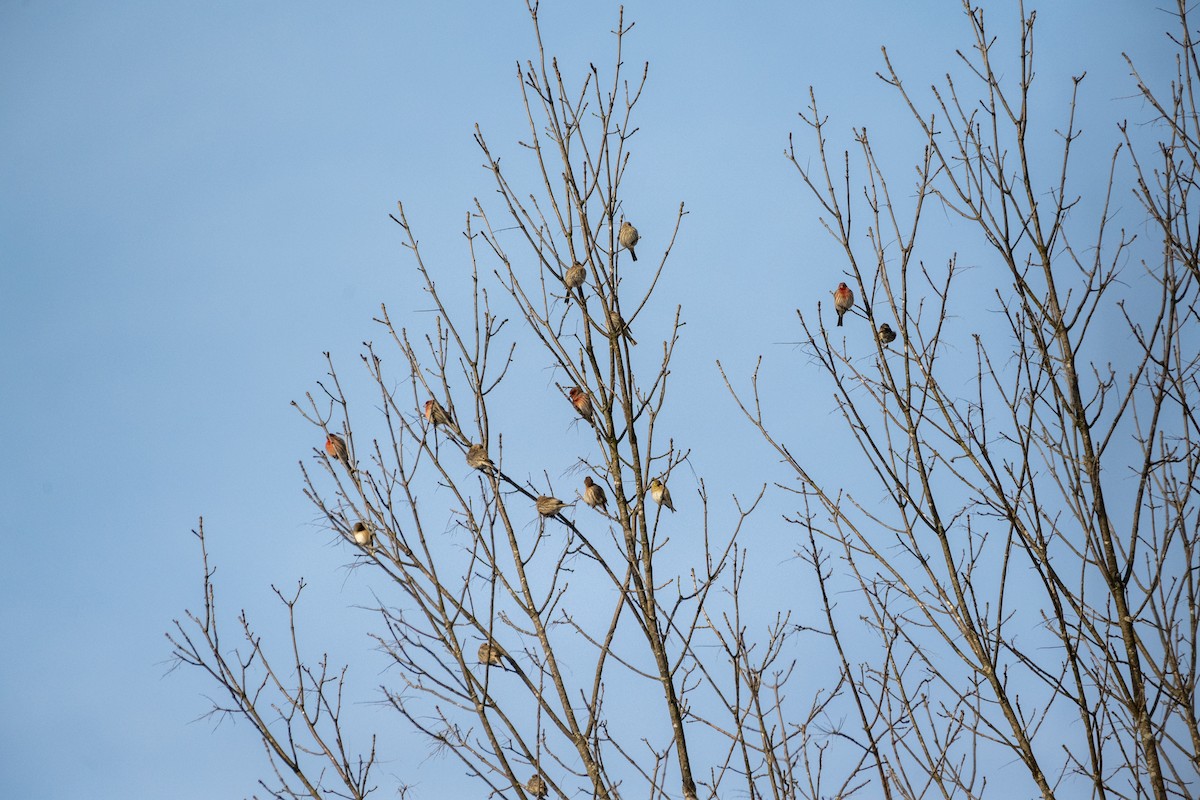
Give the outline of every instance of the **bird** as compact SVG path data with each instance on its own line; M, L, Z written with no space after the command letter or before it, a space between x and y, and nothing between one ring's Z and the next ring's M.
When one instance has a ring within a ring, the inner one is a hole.
M587 276L587 269L582 265L575 262L566 272L564 278L564 284L568 291L568 298L571 290L581 288L585 281Z
M892 330L887 323L882 323L879 327L877 333L877 340L885 346L896 340L897 336L896 332Z
M428 422L436 427L450 423L450 418L445 410L436 399L431 398L424 404L424 415Z
M585 488L582 496L584 501L588 506L599 510L603 512L607 512L606 505L607 501L605 493L602 487L594 482L590 476L585 476L584 481Z
M536 507L539 514L547 517L552 516L560 512L564 508L574 504L568 504L555 497L542 495L536 498Z
M354 471L350 464L347 445L344 439L338 435L333 433L327 433L327 437L325 445L325 449L329 457L341 462L346 466L349 471Z
M472 444L468 449L466 453L466 462L472 469L484 470L495 467L493 463L488 457L487 449L481 444Z
M669 490L657 477L650 482L649 487L650 493L653 499L661 506L667 507L670 511L675 512Z
M369 547L373 539L373 532L363 521L358 521L353 525L352 534L355 543L364 547Z
M637 342L632 336L627 325L619 313L616 309L611 309L608 314L610 336L623 336L631 345L636 346Z
M590 397L579 387L572 387L568 393L570 401L581 416L587 421L591 423L593 419L593 410Z
M843 326L843 315L850 310L854 304L854 293L845 282L841 282L835 292L833 293L835 309L838 317L837 322L837 326Z
M618 236L619 243L628 250L633 261L636 262L637 258L634 248L638 242L640 237L636 228L626 219L621 225Z
M478 652L478 657L479 663L494 666L504 667L504 663L503 659L505 655L504 650L497 644L491 641L486 641L480 645Z
M539 800L543 800L548 794L547 786L543 778L538 774L534 774L529 780L525 787L529 793Z

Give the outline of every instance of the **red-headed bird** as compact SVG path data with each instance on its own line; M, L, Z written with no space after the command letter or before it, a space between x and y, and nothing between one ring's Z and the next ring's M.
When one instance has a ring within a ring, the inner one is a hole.
M835 309L837 313L837 326L843 326L843 316L851 309L854 304L854 294L845 282L841 282L835 292L833 293Z
M581 416L587 421L591 423L593 419L593 411L590 397L580 387L572 387L568 393L570 401Z
M436 399L429 399L424 406L424 415L428 422L436 427L450 423L450 418L445 410Z
M327 433L327 437L325 445L325 449L330 458L341 462L348 470L353 471L350 463L347 444L339 435L332 433Z

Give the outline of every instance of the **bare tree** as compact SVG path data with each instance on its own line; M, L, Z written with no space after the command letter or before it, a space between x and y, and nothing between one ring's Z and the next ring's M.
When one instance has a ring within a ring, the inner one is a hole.
M1184 2L1178 3L1177 80L1164 96L1132 74L1154 118L1145 126L1121 124L1114 139L1106 197L1083 204L1071 181L1076 165L1078 75L1064 117L1045 121L1033 116L1035 12L1021 14L1019 62L1000 62L981 7L965 3L974 47L959 54L963 77L947 76L927 109L885 57L881 79L894 88L926 144L916 163L916 181L896 193L892 167L881 162L866 130L855 130L853 152L827 150L828 125L814 96L803 120L812 136L816 165L792 144L786 154L822 208L822 222L844 250L848 287L858 297L849 331L827 326L827 314L798 311L805 346L828 379L844 424L844 458L864 477L859 485L840 488L796 455L763 412L755 380L741 408L794 474L803 554L818 580L841 680L828 712L845 721L829 734L864 753L839 785L872 782L872 796L980 796L1002 774L1001 796L1193 797L1200 777L1196 695L1200 439L1197 239L1190 204L1197 176L1196 51ZM1001 313L1008 336L985 338L971 312L982 301ZM1056 164L1035 150L1054 132L1060 137ZM1118 216L1131 187L1145 216ZM975 270L960 267L961 250L984 254ZM929 221L931 203L951 221ZM848 588L858 600L835 602Z

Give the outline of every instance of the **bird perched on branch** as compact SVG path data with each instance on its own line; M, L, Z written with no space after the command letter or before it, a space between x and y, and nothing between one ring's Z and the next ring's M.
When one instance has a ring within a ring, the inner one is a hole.
M569 299L571 290L578 289L584 284L587 276L587 269L582 265L575 262L566 272L564 278L564 284L568 291L568 301Z
M346 466L347 470L353 472L353 468L350 463L347 444L344 439L338 435L333 433L327 433L327 437L325 445L325 449L328 455L333 459L342 463Z
M675 512L670 493L666 486L657 477L650 482L649 487L651 497L661 506L667 507L670 511Z
M526 791L539 800L543 800L547 797L548 791L547 786L543 778L538 774L534 774L529 780L525 787Z
M584 481L585 488L582 496L585 503L590 507L606 512L606 504L607 500L606 495L602 487L594 482L590 476L585 476Z
M504 668L504 660L505 652L499 645L491 641L486 641L480 645L478 652L478 657L479 663Z
M353 526L351 533L356 544L363 547L370 547L374 537L373 531L362 521L356 521Z
M611 309L608 314L608 319L610 335L614 337L623 336L631 345L636 346L637 342L632 336L628 326L616 309Z
M885 346L896 340L897 336L896 332L892 330L887 323L882 323L879 327L877 333L877 338L881 344Z
M854 304L854 293L845 282L841 282L833 294L834 298L834 304L837 315L837 326L843 326L843 315L848 312Z
M450 418L445 410L436 399L429 399L424 406L424 415L428 422L435 427L451 424Z
M536 507L539 514L547 517L552 516L558 513L564 508L574 504L567 504L555 497L542 495L537 497L536 502Z
M619 243L628 250L633 261L636 262L637 258L634 248L640 238L638 231L628 220L622 222L618 236Z
M495 467L493 463L488 457L487 449L481 444L472 444L468 449L466 453L466 462L472 469L484 470Z
M570 401L581 416L587 421L591 423L593 419L593 410L590 397L579 387L572 387L568 393Z

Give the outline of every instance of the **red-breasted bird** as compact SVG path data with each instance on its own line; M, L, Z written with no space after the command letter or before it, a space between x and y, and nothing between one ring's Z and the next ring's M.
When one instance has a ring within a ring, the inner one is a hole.
M650 482L649 487L651 497L661 506L667 507L670 511L675 512L670 493L666 486L657 477Z
M424 415L428 422L436 427L450 423L450 418L445 410L436 399L429 399L424 406Z
M536 507L539 514L547 517L555 515L564 508L574 504L568 504L555 497L542 495L537 497L536 502Z
M841 282L836 290L833 294L834 298L834 304L837 315L837 326L843 326L843 316L851 309L854 304L854 293L845 282Z
M490 641L481 644L478 650L478 657L479 663L494 666L504 667L504 660L505 652L499 645Z
M892 330L887 323L883 323L878 327L877 336L879 342L885 346L896 340L897 336L896 332Z
M327 433L327 437L325 445L325 449L328 455L333 459L342 463L348 470L353 471L350 462L347 445L344 439L338 435L333 433Z
M587 421L591 423L593 419L593 411L590 397L580 387L572 387L568 393L570 401L581 416Z
M619 230L618 239L620 244L626 248L629 252L632 260L636 263L637 257L634 248L640 238L638 231L627 219L622 224Z
M547 786L543 778L538 774L534 774L529 780L525 787L526 791L539 800L544 800L548 794Z
M602 487L594 482L590 476L585 476L584 481L585 488L582 496L585 503L590 507L606 512L606 495Z
M466 461L468 465L474 469L483 470L494 467L493 463L488 457L487 449L481 444L472 444L468 449L466 455Z

